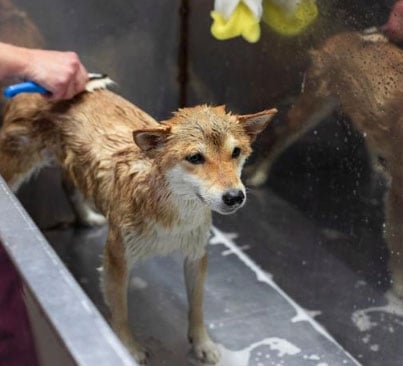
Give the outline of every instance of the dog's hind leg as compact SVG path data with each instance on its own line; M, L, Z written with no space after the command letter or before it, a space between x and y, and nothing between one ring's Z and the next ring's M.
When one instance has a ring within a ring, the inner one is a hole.
M62 183L68 199L75 213L78 224L80 225L92 227L93 226L102 226L107 222L104 216L99 213L95 212L75 185L69 175L65 170L62 175Z
M270 142L264 154L264 157L257 161L253 166L247 167L246 173L247 177L247 184L257 187L262 185L267 181L271 167L280 155L291 145L331 113L337 107L337 100L327 95L326 85L321 85L309 79L311 77L308 73L307 82L304 91L298 98L295 104L287 114L285 120L278 126L271 130Z
M111 319L111 326L117 335L140 364L146 364L148 355L144 348L135 340L130 330L128 322L127 293L129 269L125 257L125 250L122 238L118 230L110 229L104 255L103 268L101 280L101 285L105 301L109 308Z
M0 173L12 190L16 192L23 182L27 180L37 171L46 164L46 159L44 155L43 149L39 146L38 142L33 139L28 131L23 127L7 126L9 127L3 127L0 133Z
M220 357L220 353L217 347L210 338L205 328L203 316L203 301L204 285L207 269L207 253L201 258L196 260L189 258L185 258L184 267L185 280L189 305L188 320L189 320L188 333L188 337L195 355L199 360L205 363L214 364L218 363Z

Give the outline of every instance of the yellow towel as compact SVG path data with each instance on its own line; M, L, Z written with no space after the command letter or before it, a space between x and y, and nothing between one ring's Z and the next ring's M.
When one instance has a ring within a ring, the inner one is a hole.
M222 14L216 11L211 11L211 16L213 19L213 23L211 27L211 32L216 39L223 40L241 36L249 42L253 43L258 41L260 37L260 21L246 5L240 2L235 9L228 20L225 20Z
M263 4L263 20L268 26L281 35L290 36L296 35L302 31L315 20L318 14L318 10L314 0L300 0L293 10L288 9L284 6L280 6L275 0L265 0Z

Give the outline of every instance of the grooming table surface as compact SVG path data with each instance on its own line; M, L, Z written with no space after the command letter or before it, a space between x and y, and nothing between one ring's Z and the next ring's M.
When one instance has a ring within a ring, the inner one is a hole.
M209 247L209 268L205 299L206 324L212 336L220 346L223 366L304 365L328 366L335 365L401 365L402 359L394 351L403 337L403 307L366 282L342 261L327 251L322 243L338 235L319 231L311 222L269 190L261 190L250 196L247 206L235 215L225 217L217 216ZM186 339L186 301L180 253L166 258L154 258L136 266L131 276L129 297L130 323L135 332L152 354L151 365L189 365L188 346ZM107 228L95 229L70 229L45 231L45 235L86 292L105 316L106 312L99 289L99 269Z

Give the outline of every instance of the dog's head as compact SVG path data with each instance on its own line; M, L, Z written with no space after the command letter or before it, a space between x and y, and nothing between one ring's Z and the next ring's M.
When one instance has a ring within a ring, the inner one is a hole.
M162 123L160 127L153 129L137 130L133 132L134 141L146 155L154 159L162 171L170 185L171 190L182 199L200 201L218 213L225 214L233 213L245 203L245 188L240 179L242 168L251 151L251 144L259 133L264 130L268 123L277 111L273 109L250 115L234 115L225 112L224 106L215 107L198 106L197 107L181 109L169 120Z

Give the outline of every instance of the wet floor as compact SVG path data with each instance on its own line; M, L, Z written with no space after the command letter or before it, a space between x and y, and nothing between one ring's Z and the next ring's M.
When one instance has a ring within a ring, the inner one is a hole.
M340 232L320 229L270 190L266 189L251 194L247 206L236 215L225 217L217 216L209 246L209 268L205 304L206 324L212 336L220 346L223 366L304 365L328 366L335 365L401 365L402 359L395 351L403 338L403 306L401 302L366 279L328 249L329 241L342 241L347 239ZM178 254L167 258L155 258L140 264L133 271L129 288L130 325L152 354L151 365L188 365L192 360L186 340L186 300L182 272L182 257ZM99 269L107 227L95 229L71 228L45 231L46 237L78 281L103 314L107 314L98 286Z

